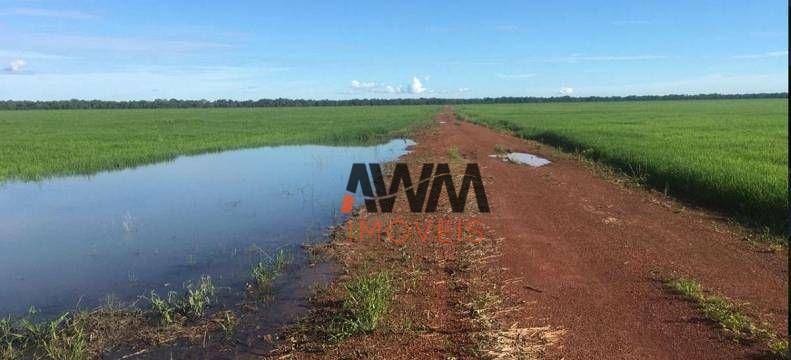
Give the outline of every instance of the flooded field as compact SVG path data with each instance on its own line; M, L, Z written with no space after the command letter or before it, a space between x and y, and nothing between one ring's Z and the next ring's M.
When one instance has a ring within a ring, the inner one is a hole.
M279 284L277 299L295 300L303 290L324 276L307 270L299 245L323 240L327 228L339 219L338 209L352 162L390 162L405 153L412 141L394 140L386 144L368 147L290 146L260 148L177 158L173 161L131 169L102 173L88 177L79 176L51 179L39 182L11 182L0 185L0 315L24 313L31 305L50 315L73 309L101 305L108 296L130 303L154 289L161 293L171 289L179 290L186 281L195 281L208 274L225 293L224 298L231 302L244 291L244 285L249 279L251 265L280 249L291 251L295 261Z

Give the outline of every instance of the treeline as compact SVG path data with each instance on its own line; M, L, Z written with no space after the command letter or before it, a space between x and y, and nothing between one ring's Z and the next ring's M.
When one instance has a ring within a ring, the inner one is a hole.
M649 101L676 100L742 99L775 98L788 98L788 92L781 93L727 94L667 95L618 96L602 97L595 96L587 97L493 97L464 99L442 98L428 98L326 100L290 99L281 98L275 99L243 100L236 100L220 99L211 101L207 100L190 100L168 99L124 101L85 100L32 101L12 100L0 101L0 110L37 110L60 109L145 109L168 108L233 108L256 107L337 106L401 105L438 105L471 104L526 103L573 102Z

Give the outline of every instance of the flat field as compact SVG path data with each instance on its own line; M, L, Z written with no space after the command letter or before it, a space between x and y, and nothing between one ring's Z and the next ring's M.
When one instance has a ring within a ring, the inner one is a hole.
M606 163L642 180L660 190L704 205L716 207L750 222L782 230L788 211L788 124L788 101L784 99L761 99L757 100L729 100L573 103L478 105L457 106L457 111L463 118L495 128L511 131L517 135L582 153L588 158Z
M53 175L88 174L103 170L122 168L167 160L183 155L259 146L312 143L325 144L370 144L397 135L406 135L412 128L428 123L439 108L435 106L382 106L374 107L241 108L235 109L156 109L134 110L62 110L0 111L0 182L8 180L34 180Z

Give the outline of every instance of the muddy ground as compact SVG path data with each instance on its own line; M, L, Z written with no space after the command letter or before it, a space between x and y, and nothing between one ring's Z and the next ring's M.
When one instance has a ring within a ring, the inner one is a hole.
M308 317L282 335L273 357L314 358L473 358L485 357L571 359L716 359L761 357L766 349L757 344L739 343L696 312L695 306L666 290L661 280L681 276L699 281L705 289L731 299L742 311L782 335L788 332L788 261L786 251L744 240L749 232L715 213L695 209L651 191L633 185L574 156L456 119L450 108L436 117L436 125L416 135L414 151L400 160L417 170L424 162L449 162L457 175L467 162L479 163L491 209L491 213L450 214L445 203L435 215L411 214L402 200L398 200L394 214L410 221L475 219L483 225L472 241L413 241L399 246L386 238L376 241L356 241L348 238L363 219L384 219L383 215L362 212L337 231L334 239L324 250L340 263L342 270L336 283L315 295ZM397 282L393 305L380 327L371 334L353 336L339 341L329 341L319 325L331 318L343 296L343 285L355 276L386 269ZM497 150L525 151L553 161L541 168L518 165L491 156ZM473 199L466 209L475 209Z

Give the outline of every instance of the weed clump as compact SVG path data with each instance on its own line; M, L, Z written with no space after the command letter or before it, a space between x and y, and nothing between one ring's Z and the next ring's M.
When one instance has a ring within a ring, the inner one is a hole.
M374 275L366 275L355 278L345 285L346 294L339 317L335 319L333 332L330 336L331 340L338 341L351 336L362 333L369 333L376 329L379 323L389 310L394 292L393 280L388 272L381 272Z
M495 144L494 149L495 154L500 155L504 155L510 152L510 151L508 148L501 144Z
M452 160L456 161L460 161L464 160L464 158L461 154L458 147L456 146L451 146L448 150L448 155Z
M71 316L68 312L53 320L39 322L34 320L37 314L36 308L31 308L27 317L16 320L9 317L0 320L0 359L19 359L27 355L31 355L35 358L66 359L85 359L89 357L86 331L84 325L78 318Z
M290 253L283 249L279 249L274 256L260 261L254 265L251 271L251 276L258 290L263 290L267 291L271 290L272 284L277 277L284 271L287 266L293 262L293 258Z
M161 297L153 290L148 299L151 303L153 313L162 323L167 325L181 322L185 320L196 319L204 315L207 307L214 301L216 289L209 276L203 276L199 284L195 287L191 282L186 285L186 292L180 293L173 291L168 292L166 297Z

